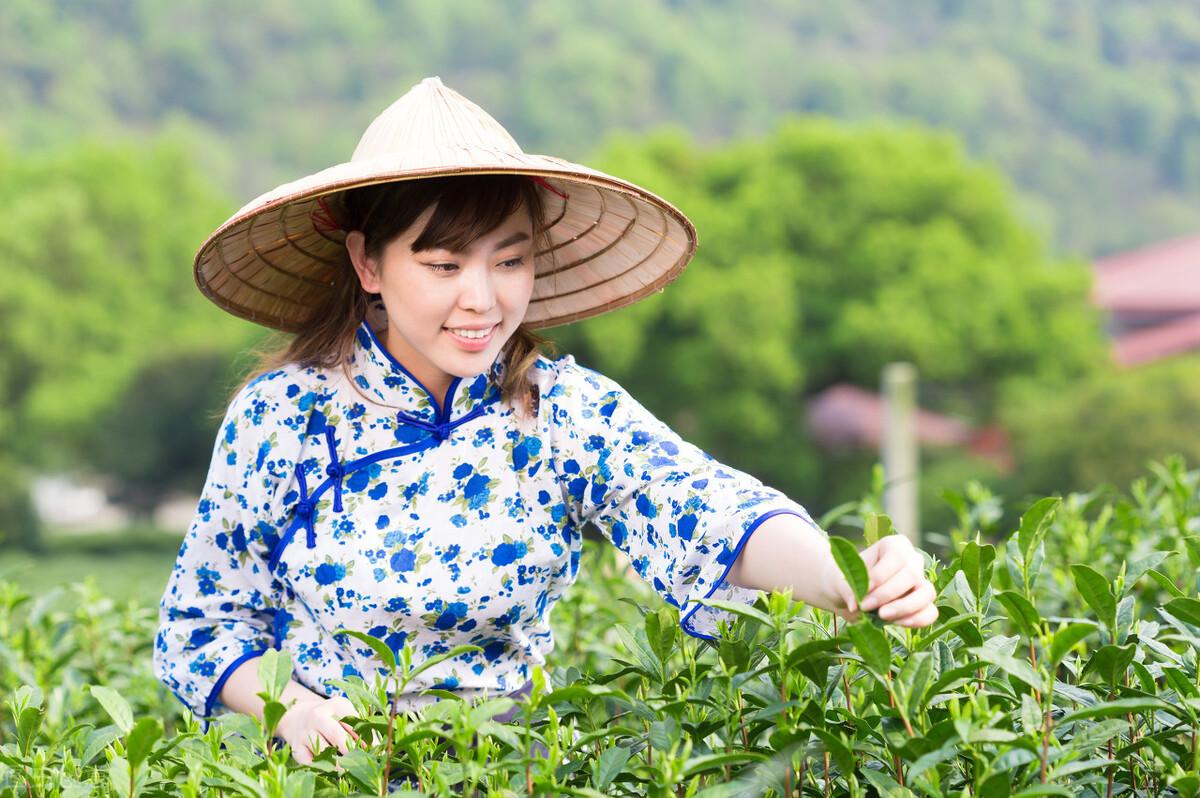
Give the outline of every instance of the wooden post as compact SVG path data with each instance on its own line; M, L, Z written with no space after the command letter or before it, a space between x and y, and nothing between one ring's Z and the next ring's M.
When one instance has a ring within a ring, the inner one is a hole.
M915 546L920 546L920 531L918 511L919 457L916 429L916 368L910 362L892 362L883 368L884 423L882 441L882 458L885 482L884 491L884 511L891 519L897 531L907 536Z

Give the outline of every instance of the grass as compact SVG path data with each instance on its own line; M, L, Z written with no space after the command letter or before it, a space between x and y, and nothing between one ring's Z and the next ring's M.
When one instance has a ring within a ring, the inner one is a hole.
M101 591L120 604L132 599L144 605L157 606L174 563L182 538L150 526L137 526L114 532L80 534L51 531L45 532L43 551L36 553L13 549L0 549L0 579L11 581L35 596L43 595L57 587L93 579Z

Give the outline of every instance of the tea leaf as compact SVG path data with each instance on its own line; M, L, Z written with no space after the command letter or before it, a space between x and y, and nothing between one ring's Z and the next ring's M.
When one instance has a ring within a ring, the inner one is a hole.
M258 667L259 681L270 700L278 701L292 676L292 662L289 652L273 649L268 649L262 654Z
M91 685L88 689L106 711L123 734L128 734L133 727L133 721L132 712L128 703L117 691L109 687L101 685ZM125 784L125 791L128 792L128 784Z
M1084 673L1090 671L1094 672L1108 684L1114 686L1123 678L1136 653L1136 645L1132 643L1126 646L1120 647L1111 644L1103 646L1095 651L1085 666Z
M42 710L35 706L30 706L23 709L19 716L17 726L19 748L23 754L28 754L35 740L42 721Z
M1183 538L1184 549L1187 557L1190 563L1193 568L1200 568L1200 537L1189 535Z
M975 598L979 604L983 603L984 594L990 585L995 555L995 548L988 544L981 545L972 540L967 542L959 559L960 566Z
M1043 690L1045 686L1044 682L1033 669L1030 663L1000 652L986 646L970 647L969 652L973 654L986 663L997 667L1031 687L1037 690Z
M219 762L207 762L208 766L227 778L245 794L257 798L267 798L267 793L263 786L252 778L240 768ZM128 789L126 786L126 794Z
M1173 599L1167 603L1165 608L1170 614L1183 621L1194 626L1200 626L1200 600L1185 597Z
M108 774L110 782L114 789L117 795L129 795L131 791L130 787L131 783L131 773L128 761L124 758L118 755L114 755L108 766Z
M1186 595L1169 577L1154 569L1149 569L1148 574L1163 588L1174 597L1185 597Z
M838 767L839 771L843 774L853 773L856 768L854 757L852 751L840 737L825 729L817 727L811 730L822 741L825 749L830 755Z
M890 673L891 659L891 648L885 634L868 621L863 620L849 626L846 631L856 650L863 659L865 664L877 674L881 676Z
M593 770L593 786L598 790L603 791L607 790L614 780L624 769L631 755L631 750L621 746L612 746L605 749L594 763Z
M693 602L712 607L736 615L763 625L769 629L772 625L771 618L765 613L745 604L716 599L706 598L702 599L692 599Z
M907 710L907 716L912 717L920 710L930 681L933 675L932 658L929 653L914 653L909 656L896 679L897 692L902 698Z
M390 672L395 672L397 663L395 654L388 644L363 632L341 628L334 632L334 637L344 634L359 640L370 647L388 668Z
M263 727L265 731L273 733L277 727L279 722L288 709L281 702L272 700L264 703L263 710Z
M1119 699L1099 704L1069 713L1059 720L1057 725L1064 725L1070 722L1092 718L1111 717L1120 717L1130 713L1145 712L1156 710L1177 711L1177 707L1159 698L1139 697L1137 698Z
M869 546L874 544L882 538L895 533L891 519L887 515L872 513L868 513L864 525L864 543Z
M646 636L650 647L657 656L660 662L665 663L669 658L673 650L680 627L678 621L671 610L664 608L656 612L647 614L645 618L645 626Z
M483 647L472 645L459 645L450 650L426 659L409 671L406 678L410 680L421 673L439 664L444 661L456 658L464 654L474 652L483 651Z
M866 596L869 586L869 574L865 563L852 542L844 538L833 536L829 538L832 555L841 572L849 584L853 592L857 603L861 605L862 599Z
M156 717L142 717L129 734L126 747L129 764L132 769L136 770L149 754L155 743L163 735L163 728L161 723Z
M1022 634L1030 638L1035 638L1039 635L1040 623L1040 617L1035 607L1021 594L1014 591L1002 591L995 594L995 598L1003 605L1008 612L1009 617L1016 625Z
M1050 654L1052 665L1057 666L1076 644L1095 631L1096 627L1092 624L1072 623L1055 632L1052 640Z
M1090 567L1082 564L1073 564L1071 570L1077 589L1088 605L1109 628L1115 627L1116 619L1116 600L1107 579Z
M117 725L108 725L94 730L90 733L84 747L84 752L79 764L86 765L91 764L95 757L110 744L122 735Z
M734 751L699 756L688 760L683 769L682 776L686 779L703 773L720 771L727 766L737 765L752 762L761 762L767 759L766 755L753 751Z
M680 728L674 718L668 716L651 723L647 737L648 741L652 747L661 752L668 752L678 738Z
M347 753L338 757L337 762L353 780L357 782L362 789L373 792L377 792L382 771L379 764L368 752L360 748L350 748Z
M1035 502L1022 516L1018 533L1019 544L1025 563L1029 564L1033 551L1044 536L1047 528L1053 517L1053 512L1062 501L1056 497L1048 497Z

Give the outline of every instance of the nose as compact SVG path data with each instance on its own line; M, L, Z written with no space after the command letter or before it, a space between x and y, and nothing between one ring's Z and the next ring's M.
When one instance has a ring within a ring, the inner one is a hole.
M463 309L484 312L490 310L495 303L495 292L492 274L485 263L481 268L477 264L462 270L462 281L459 304Z

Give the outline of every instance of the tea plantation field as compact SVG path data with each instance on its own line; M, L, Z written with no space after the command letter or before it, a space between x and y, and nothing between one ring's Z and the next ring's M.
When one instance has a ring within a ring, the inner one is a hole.
M933 626L913 631L865 618L854 625L778 594L763 595L715 645L681 634L677 614L646 587L628 582L611 547L590 544L580 581L554 612L558 650L513 721L493 720L514 705L508 697L470 704L449 694L421 712L390 713L388 694L425 665L378 642L377 651L394 674L387 684L344 683L358 714L347 719L363 740L344 755L326 747L308 767L297 763L266 723L230 713L203 731L151 673L151 643L158 619L154 603L114 601L92 582L34 596L14 580L0 581L0 797L67 796L579 795L724 796L1195 796L1200 794L1200 580L1200 472L1174 459L1151 465L1146 476L1122 491L1107 487L1031 503L1011 529L994 529L996 498L976 489L951 496L961 522L945 534L951 552L928 563L941 615ZM887 528L864 501L828 525L869 541L874 529ZM276 697L291 673L286 656L267 656L259 664L267 694ZM846 566L852 585L861 574Z

